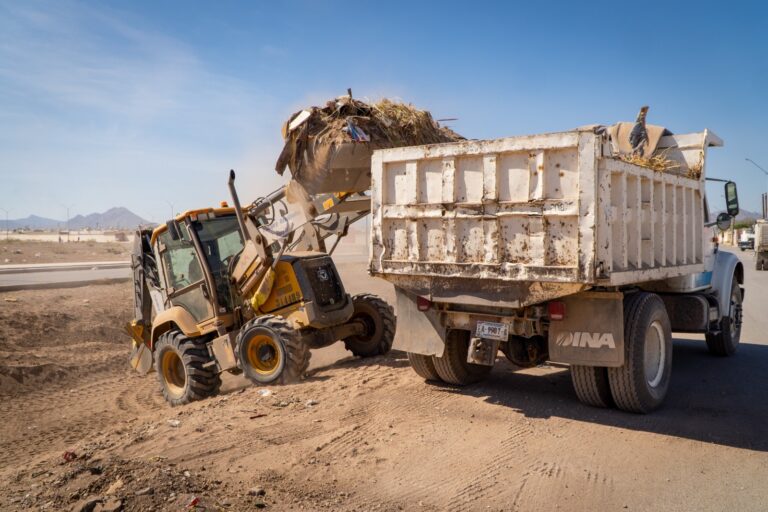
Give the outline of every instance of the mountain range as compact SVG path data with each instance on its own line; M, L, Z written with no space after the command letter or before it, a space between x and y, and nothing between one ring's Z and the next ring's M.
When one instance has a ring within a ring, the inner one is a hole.
M135 214L126 208L122 207L114 207L102 213L92 213L88 215L77 215L69 219L69 228L73 230L89 229L132 229L141 224L150 224L150 222ZM25 218L8 220L9 229L38 229L47 230L66 229L67 221L42 217L35 215L31 215ZM0 226L5 229L5 223L0 218Z

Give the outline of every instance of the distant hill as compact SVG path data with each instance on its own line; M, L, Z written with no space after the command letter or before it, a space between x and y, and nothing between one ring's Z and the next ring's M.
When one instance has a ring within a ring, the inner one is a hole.
M91 229L132 229L141 224L149 224L149 222L123 207L114 207L102 213L94 213L87 215L78 215L71 218L69 222L70 229L74 230ZM66 229L66 220L58 220L31 215L25 218L8 220L10 229L40 229L47 230ZM4 229L6 224L0 219L0 225Z
M738 221L742 220L751 219L758 219L762 218L762 214L757 212L753 212L745 209L740 209L739 214L735 217ZM725 210L718 210L720 211L711 212L710 216L713 221L717 216L720 213Z

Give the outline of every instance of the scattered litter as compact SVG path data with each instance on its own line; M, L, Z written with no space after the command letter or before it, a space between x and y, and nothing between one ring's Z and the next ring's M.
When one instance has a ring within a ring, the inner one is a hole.
M139 490L135 492L135 495L138 496L146 495L150 495L154 493L154 491L152 487L147 487Z
M306 401L306 405L307 407L311 407L319 404L319 401L312 399L310 399Z
M65 462L69 463L77 459L77 455L75 452L71 451L65 451L62 456Z
M249 419L255 419L267 416L267 414L265 413L257 413L257 414L249 416Z
M200 500L198 497L194 496L187 505L187 508L190 509L195 507L199 504Z
M275 405L278 407L286 407L290 404L289 403L285 401L282 401Z
M89 304L90 302L90 300L88 299L83 299L83 304Z
M12 303L19 302L19 300L17 298L13 297L8 297L4 299L6 303L7 302L11 302Z
M191 472L187 470L186 469L183 473L183 476L186 478L190 478L191 476Z
M257 392L258 395L262 397L267 397L272 395L273 393L271 390L267 389L259 389Z
M177 419L169 419L171 420L167 420L167 422L171 427L176 428L180 426L181 425L181 421Z
M264 496L266 493L265 489L261 487L254 487L249 490L248 493L251 496Z

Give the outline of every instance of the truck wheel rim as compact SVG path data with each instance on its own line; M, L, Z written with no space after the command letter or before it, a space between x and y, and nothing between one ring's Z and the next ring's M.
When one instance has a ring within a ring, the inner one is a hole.
M646 332L644 348L644 367L646 379L649 386L653 388L659 385L664 375L666 352L665 348L666 342L663 328L660 322L657 320L651 324Z
M731 297L731 316L730 329L731 339L734 340L739 336L742 320L742 309L740 295L734 290Z
M175 398L182 397L186 383L186 373L181 359L178 354L172 351L168 351L163 354L161 368L164 381L169 394Z
M248 364L260 375L270 375L281 365L282 353L278 344L274 339L266 335L257 335L248 342L247 353Z

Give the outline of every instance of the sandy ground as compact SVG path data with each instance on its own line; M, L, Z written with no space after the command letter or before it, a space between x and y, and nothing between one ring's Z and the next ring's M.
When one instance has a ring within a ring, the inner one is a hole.
M488 381L462 389L426 384L414 374L401 351L367 361L353 359L338 345L314 353L312 369L304 383L283 387L255 388L239 377L226 376L222 396L178 408L168 408L161 398L154 375L139 377L125 368L128 341L119 330L130 315L130 287L126 284L0 294L0 510L88 510L100 499L94 510L187 510L194 499L207 510L499 510L765 510L768 499L768 400L764 397L768 381L768 322L764 314L768 291L768 271L757 275L748 261L746 323L741 349L733 359L711 358L701 341L680 339L675 344L673 382L664 408L647 416L589 408L576 401L567 369L549 366L520 371L501 359ZM393 298L390 286L367 277L362 264L340 263L340 269L350 292L372 291ZM77 458L66 463L63 452L72 451Z
M7 240L1 239L0 244L0 264L19 264L56 263L94 261L130 261L131 246L130 242L97 242L89 241L62 243L41 241L17 240L11 239Z

